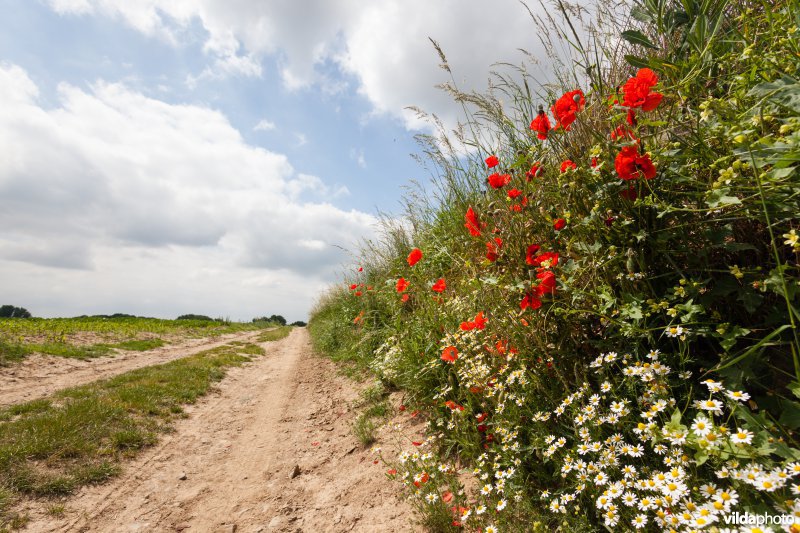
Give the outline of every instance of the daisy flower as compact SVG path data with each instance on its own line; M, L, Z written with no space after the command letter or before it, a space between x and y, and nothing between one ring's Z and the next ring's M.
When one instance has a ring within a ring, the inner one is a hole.
M730 398L734 400L743 402L751 398L748 393L741 391L734 391L728 390L725 394Z
M743 429L739 429L738 431L732 434L730 438L733 443L742 445L743 444L751 444L753 437L753 433Z
M636 529L640 529L644 527L647 524L648 520L647 516L644 514L639 514L632 520L632 524Z

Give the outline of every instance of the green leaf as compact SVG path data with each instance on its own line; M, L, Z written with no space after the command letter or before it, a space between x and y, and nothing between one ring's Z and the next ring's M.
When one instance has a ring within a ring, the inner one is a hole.
M791 325L787 324L778 328L742 353L727 361L724 365L716 367L708 372L718 371L733 365L757 352L762 348L776 344L768 342L785 330L791 327Z
M730 190L729 188L720 188L708 192L707 195L706 203L709 208L717 208L730 205L737 205L742 203L740 199L734 196L729 196Z
M649 63L645 60L633 55L625 55L624 57L627 62L632 66L638 68L649 68Z
M621 32L622 37L629 42L633 44L643 46L652 49L657 49L657 47L641 32L637 30L629 30Z
M652 23L656 21L652 14L646 9L642 6L634 6L630 12L632 18L640 22L647 23Z
M737 325L727 331L723 336L723 338L720 342L721 345L726 352L729 352L730 350L737 342L738 337L744 336L750 333L750 330L741 327Z
M778 421L781 424L794 430L800 427L800 403L789 401L781 402L782 413Z

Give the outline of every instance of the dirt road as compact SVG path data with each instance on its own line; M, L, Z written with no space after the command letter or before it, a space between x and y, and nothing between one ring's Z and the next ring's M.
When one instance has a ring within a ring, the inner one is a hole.
M190 339L144 352L132 351L122 351L116 355L83 360L54 356L32 355L21 362L5 368L0 368L0 406L30 401L47 396L58 390L91 382L100 379L109 377L142 367L154 365L189 356L199 352L221 346L233 340L251 341L264 331L253 331L244 333L230 334L212 338Z
M232 369L214 392L187 410L189 416L176 424L176 431L126 466L122 476L104 485L86 487L79 494L64 502L65 510L61 517L52 517L52 502L33 503L28 510L31 520L26 531L251 532L272 531L311 532L342 531L387 532L413 531L410 510L397 493L397 486L386 481L383 465L373 463L372 453L361 448L349 428L355 415L350 406L358 394L351 381L338 375L332 362L312 356L307 331L298 327L284 340L263 344L268 353L243 367Z

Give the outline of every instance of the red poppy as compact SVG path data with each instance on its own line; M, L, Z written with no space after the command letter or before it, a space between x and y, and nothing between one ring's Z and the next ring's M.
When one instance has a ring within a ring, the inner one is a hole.
M441 355L441 359L446 362L453 363L458 357L458 352L456 348L452 346L447 346L443 351Z
M464 407L451 400L449 400L445 402L446 406L453 411L464 411Z
M526 263L530 265L534 265L535 258L535 254L540 250L540 246L536 244L532 244L527 248L526 255Z
M470 331L474 329L483 330L485 327L485 325L489 320L483 317L483 312L479 312L475 317L473 321L462 322L460 325L461 330L466 331Z
M483 422L488 416L488 414L486 413L481 413L477 415L476 416L476 421L479 423Z
M530 125L530 129L537 132L537 138L540 140L545 140L550 129L551 129L551 125L548 117L541 106L539 108L538 114L532 121Z
M615 168L620 178L624 180L632 180L640 178L651 179L656 176L656 169L651 160L649 154L639 154L637 145L624 146L615 159Z
M658 77L650 68L643 68L638 71L636 76L627 80L622 89L624 94L622 105L631 108L640 108L644 111L650 111L656 108L660 103L663 98L662 94L655 92L651 92L651 88L658 83Z
M362 272L363 271L363 267L359 267L358 270L358 272Z
M468 230L471 235L477 237L481 236L481 225L479 221L477 216L471 206L467 210L465 217L465 226Z
M356 291L355 294L356 297L360 297L362 295L362 291Z
M505 186L510 182L511 178L510 174L504 174L494 173L488 177L488 182L491 187L495 189L501 188Z
M596 169L599 163L599 162L597 157L592 157L591 160L591 167Z
M610 136L612 140L616 140L629 139L633 140L635 137L632 131L625 127L621 125L611 132Z
M402 277L397 280L396 287L396 291L399 293L406 291L409 285L409 282L407 281Z
M574 90L566 93L556 101L551 111L556 119L556 127L561 126L567 131L569 131L572 123L576 120L576 113L582 110L585 104L585 99L581 90Z
M444 279L442 278L441 278L435 282L431 288L431 290L438 293L443 293L446 288L446 284Z
M551 271L546 270L537 274L537 278L541 282L536 286L535 291L538 296L551 295L555 295L556 283L556 277Z
M626 115L626 121L630 126L635 127L637 124L636 114L634 110L633 108L629 109Z
M563 173L570 169L577 169L577 165L572 161L568 159L561 163L560 171Z
M526 294L523 299L520 303L520 309L524 311L525 309L529 308L533 310L540 308L542 306L542 302L532 294Z
M351 284L350 286L350 290L354 290L359 286L356 284Z
M391 469L387 470L387 475L392 476L396 475L397 474L397 470L395 469Z
M485 161L486 164L488 168L492 168L498 165L499 163L499 159L494 155L490 155Z
M554 221L553 226L556 231L559 231L563 229L566 225L566 220L562 218L559 218Z
M526 172L526 177L528 182L529 182L534 178L541 172L541 168L539 164L537 163L536 163L531 166L530 170Z
M487 250L486 257L489 261L493 262L496 261L499 255L499 251L502 246L503 242L501 238L495 236L494 241L490 241L486 243Z
M409 294L405 293L407 294L403 294L402 298L401 296L401 301L405 303L406 302L409 300Z
M507 192L508 196L508 197L512 199L515 199L524 193L520 190L515 188L512 189Z
M410 253L407 258L407 263L408 261L409 266L413 267L418 261L422 259L423 255L421 251L417 248L414 248Z
M559 259L559 254L556 252L545 252L533 258L532 265L545 269L551 268L558 265Z
M453 493L449 491L448 491L442 494L442 501L446 503L449 503L453 498Z

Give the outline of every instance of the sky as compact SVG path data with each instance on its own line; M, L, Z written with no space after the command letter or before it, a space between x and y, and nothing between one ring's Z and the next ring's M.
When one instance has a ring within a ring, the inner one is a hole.
M455 126L461 111L437 85L449 80L429 39L439 41L460 88L484 90L494 63L523 61L522 49L545 56L526 7L516 0L437 0L339 0L0 0L0 273L0 304L18 305L42 317L122 313L171 318L188 312L240 320L274 314L305 321L316 299L354 265L359 241L375 237L378 213L400 216L403 189L412 179L425 184L430 176L410 156L420 151L413 137L430 129L408 106L437 114L448 126Z

